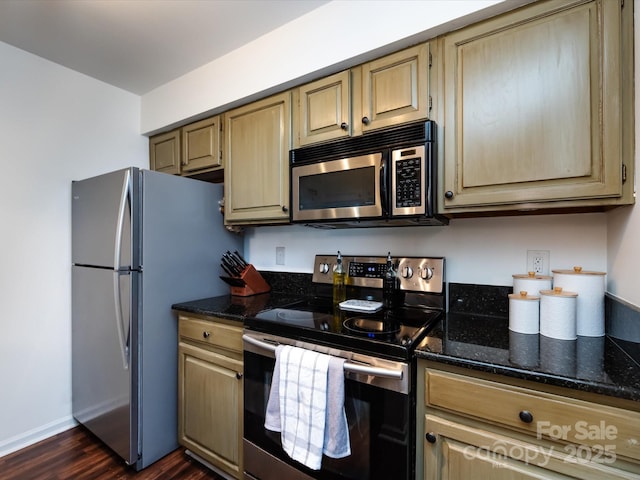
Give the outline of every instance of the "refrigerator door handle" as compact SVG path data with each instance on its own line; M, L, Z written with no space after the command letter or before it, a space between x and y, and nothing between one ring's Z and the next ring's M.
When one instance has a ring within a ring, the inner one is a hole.
M123 326L122 303L120 281L121 272L113 272L114 283L113 285L114 289L115 311L115 319L118 336L121 355L122 356L123 366L125 370L129 370L129 333L125 333L124 324Z
M121 265L120 264L122 244L122 234L124 227L126 209L130 193L130 170L127 169L124 176L119 205L115 237L114 257L113 264L115 270L119 270Z

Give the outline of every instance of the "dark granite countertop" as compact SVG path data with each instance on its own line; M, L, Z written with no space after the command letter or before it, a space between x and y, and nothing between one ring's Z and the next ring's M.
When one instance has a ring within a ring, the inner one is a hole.
M532 335L513 332L508 329L508 318L450 313L434 327L416 349L415 357L490 373L499 374L530 381L632 400L640 401L640 344L607 336L599 337L580 337L572 341L552 339L538 334Z
M261 311L276 308L280 308L300 301L301 297L296 295L272 293L263 294L245 297L226 295L201 299L179 303L172 305L172 309L179 311L204 315L220 317L241 322L247 317L254 316Z
M640 313L607 298L607 332L612 332L614 336L594 337L581 337L573 341L554 340L540 335L527 335L510 332L508 328L507 287L492 287L456 284L450 284L450 300L451 310L417 347L415 357L467 368L531 381L626 399L640 401ZM285 293L272 293L246 297L221 296L174 304L171 308L185 312L220 317L241 322L263 310L282 307L302 301L310 291L309 280L303 275L289 274L278 276L272 274L267 279L272 286L281 283L298 287ZM484 312L480 316L474 312Z

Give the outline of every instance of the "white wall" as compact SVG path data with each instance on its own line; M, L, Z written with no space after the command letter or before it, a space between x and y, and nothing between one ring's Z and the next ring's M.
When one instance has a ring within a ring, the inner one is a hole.
M527 273L526 258L527 250L550 250L550 269L567 269L579 264L586 270L606 271L606 217L603 213L587 214L466 219L453 220L448 227L412 227L338 230L330 231L301 226L280 226L252 228L246 232L245 248L246 258L260 270L312 272L314 253L331 254L340 249L343 254L385 255L390 250L394 255L423 256L445 256L447 264L446 274L448 282L495 285L512 285L512 275ZM277 246L285 246L285 266L275 265L275 250Z
M0 164L0 242L2 254L0 285L3 313L0 317L0 440L0 456L23 446L67 428L74 423L71 416L70 309L70 191L71 181L131 165L148 167L147 139L139 134L140 98L0 42Z
M530 0L431 0L427 1L401 0L334 0L232 52L225 56L158 88L142 96L142 133L154 132L190 118L196 118L205 112L216 113L262 93L284 90L312 74L314 78L343 69L345 62L350 66L428 38L432 38L455 25L471 22L474 18L513 8Z
M614 210L608 213L607 237L607 256L609 284L609 291L620 299L640 307L640 288L638 288L640 271L640 205L636 205L632 208L622 208ZM640 6L640 0L634 0L635 46L635 76L635 143L636 147L635 162L636 167L635 176L636 191L640 181L640 154L637 149L640 144Z

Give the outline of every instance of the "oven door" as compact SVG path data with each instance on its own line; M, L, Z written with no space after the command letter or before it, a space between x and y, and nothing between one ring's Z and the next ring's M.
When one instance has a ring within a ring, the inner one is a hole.
M349 427L351 455L340 460L323 456L321 470L311 470L290 458L281 447L280 433L264 429L265 414L275 363L273 348L260 348L254 340L249 344L245 330L244 373L244 463L245 479L273 480L308 480L312 479L333 480L408 480L414 477L413 461L415 454L413 446L415 418L413 406L408 393L409 369L404 363L400 369L387 370L392 374L386 378L383 368L373 366L372 371L378 371L381 375L368 375L360 360L345 362L345 409ZM402 372L401 377L392 378L398 371ZM348 365L354 366L355 372L350 372ZM295 341L296 346L308 346ZM331 354L341 354L335 350L331 350ZM251 331L254 338L260 336ZM281 343L295 343L290 340Z
M387 153L383 152L336 160L322 161L316 163L301 165L293 165L291 169L292 222L374 218L379 218L386 214L387 207L386 202L387 189L384 183L386 177Z

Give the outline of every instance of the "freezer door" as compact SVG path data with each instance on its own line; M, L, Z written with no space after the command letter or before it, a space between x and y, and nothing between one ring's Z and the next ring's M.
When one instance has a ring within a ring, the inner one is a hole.
M72 262L76 265L96 266L114 269L137 268L137 256L132 247L137 244L136 232L131 226L137 224L136 203L139 169L130 168L72 183Z
M139 449L138 445L137 376L138 371L136 348L131 348L135 340L132 329L137 320L137 313L131 307L131 299L135 294L138 273L77 266L73 266L72 275L73 296L72 301L72 398L73 416L101 439L129 464L136 463Z

